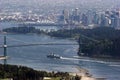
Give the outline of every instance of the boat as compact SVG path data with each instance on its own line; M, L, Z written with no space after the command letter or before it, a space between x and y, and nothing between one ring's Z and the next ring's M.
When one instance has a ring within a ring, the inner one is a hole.
M59 59L63 58L57 54L51 53L52 54L48 54L47 57L50 58Z
M0 60L3 60L8 59L8 56L0 56Z

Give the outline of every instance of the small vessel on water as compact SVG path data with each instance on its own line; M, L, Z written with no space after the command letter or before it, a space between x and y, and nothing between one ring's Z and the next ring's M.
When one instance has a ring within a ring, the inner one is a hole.
M8 56L0 56L0 60L3 60L8 59Z
M52 54L48 54L47 57L50 58L61 59L63 57L58 55L59 54L50 53Z

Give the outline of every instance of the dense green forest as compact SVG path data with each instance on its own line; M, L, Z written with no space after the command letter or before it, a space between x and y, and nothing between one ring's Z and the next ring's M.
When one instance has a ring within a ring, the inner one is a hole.
M64 29L52 32L47 33L43 32L42 32L39 30L32 27L20 27L16 28L12 28L4 29L3 31L15 33L32 33L30 32L35 33L44 33L48 35L53 37L68 38L73 38L77 40L79 44L78 56L79 55L85 56L96 57L105 57L109 58L112 57L116 58L120 58L120 30L117 30L113 28L107 27L98 27L91 29L83 29L79 28L71 29L67 30L69 29Z
M65 72L55 72L57 73L53 72L40 71L34 70L34 69L22 66L10 65L4 65L0 64L0 79L5 78L12 78L14 80L43 80L44 77L59 77L63 78L61 77L69 78L69 76L70 78L69 73Z
M4 32L13 33L28 34L26 33L35 33L39 34L44 32L45 31L40 31L40 29L36 29L35 27L13 27L9 28L3 29Z
M90 29L78 29L80 28L69 30L60 30L56 32L52 32L48 34L51 36L69 38L74 38L78 39L79 46L78 55L82 56L97 57L114 58L120 58L120 50L119 52L120 48L120 30L117 30L113 28L107 27L96 27L98 28Z
M50 36L58 37L69 38L73 37L73 38L82 36L86 36L92 38L100 40L107 38L108 39L112 39L119 38L120 36L120 30L115 30L114 28L106 27L96 27L98 28L88 29L84 29L78 28L66 30L66 29L56 31L48 33Z

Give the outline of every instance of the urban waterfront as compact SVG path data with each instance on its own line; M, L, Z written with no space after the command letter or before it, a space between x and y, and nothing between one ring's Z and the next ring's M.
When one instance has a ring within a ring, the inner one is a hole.
M120 72L120 62L108 62L96 60L90 59L76 59L71 57L77 56L77 51L79 46L71 45L51 45L41 45L39 46L34 46L24 47L8 48L8 56L10 57L8 60L8 64L12 64L19 65L27 66L38 70L53 71L59 71L72 72L76 72L80 71L76 68L78 66L86 69L90 71L91 74L96 77L104 77L108 79L109 80L119 80L120 78L119 74ZM8 34L5 36L9 37L7 39L7 44L10 45L20 44L29 43L37 43L41 42L42 43L53 42L62 43L62 42L66 43L69 42L74 43L77 41L65 39L53 38L45 35L27 34L26 35L22 34ZM60 55L60 56L64 56L63 57L62 59L50 59L45 56L50 53L53 52ZM3 34L1 34L0 37L0 44L3 44ZM4 49L0 48L0 55L3 55L3 50ZM0 61L2 64L3 62L4 61ZM18 40L15 40L16 39Z
M20 22L12 21L9 22L7 21L5 22L0 22L0 30L7 28L14 27L19 27ZM51 26L33 26L37 28L35 29L39 29L45 31L51 31L51 30L55 31L61 29L61 27Z
M0 3L0 80L49 80L105 80L120 80L120 22L120 0L1 0Z

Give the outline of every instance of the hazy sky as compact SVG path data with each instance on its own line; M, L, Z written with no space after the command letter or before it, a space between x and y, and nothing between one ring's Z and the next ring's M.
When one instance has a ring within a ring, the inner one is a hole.
M97 9L109 9L114 8L119 6L120 8L120 0L0 0L0 8L1 10L6 9L11 9L18 10L18 11L23 8L24 9L28 9L26 10L30 9L34 9L32 10L36 9L45 10L50 11L48 10L59 9L57 10L62 9L72 9L78 7L76 8L84 9L88 9L92 8Z

